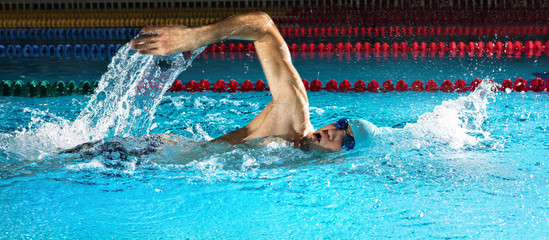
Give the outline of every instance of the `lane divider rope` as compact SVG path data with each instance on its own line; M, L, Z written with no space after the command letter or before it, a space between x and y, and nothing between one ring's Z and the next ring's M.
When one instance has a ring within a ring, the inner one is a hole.
M331 43L325 43L316 44L312 43L308 44L303 43L298 45L297 43L288 44L290 52L323 52L340 51L349 52L364 51L364 52L413 51L457 52L478 51L504 52L508 54L523 52L535 51L540 52L545 51L549 51L549 40L544 44L540 41L528 41L524 43L519 41L512 42L508 41L504 43L500 41L494 42L480 42L470 42L466 43L462 42L432 42L428 43L424 42L414 42L410 44L403 42L399 43L395 42L391 44L378 42L372 43L366 42L346 43L340 42L335 44ZM206 50L212 52L240 52L255 51L254 45L251 42L246 45L242 43L236 43L223 44L211 44Z
M9 80L3 80L0 86L0 95L5 96L37 97L47 97L62 96L78 94L92 94L98 85L98 81L88 82L90 81L83 81L78 85L73 81L64 82L62 81L58 81L52 84L45 80L39 82L34 80L26 83L20 80L15 81L13 82Z
M306 79L302 79L303 84L308 91L320 91L347 92L351 91L358 92L393 92L391 91L404 92L409 91L420 92L424 91L431 92L461 92L474 91L483 80L476 78L467 85L467 82L462 79L457 79L454 83L447 78L439 85L431 78L424 84L421 80L417 79L409 85L402 79L397 81L396 85L390 80L386 80L380 85L378 81L372 79L367 85L361 78L353 84L349 81L344 79L338 84L337 80L331 79L324 85L320 80L316 79L310 82ZM176 80L168 91L175 92L185 91L190 92L204 92L208 91L221 92L234 92L239 91L243 92L260 91L265 91L269 90L263 80L258 80L254 85L250 80L246 80L240 84L234 79L229 81L229 83L222 79L218 79L215 83L211 84L208 80L203 79L199 82L192 80L183 85L180 80ZM509 79L504 79L498 90L503 91L514 91L518 92L529 91L538 92L549 91L549 78L545 81L538 77L531 80L528 86L528 81L523 78L517 78L514 82Z
M498 58L503 54L509 56L520 57L523 52L527 56L541 56L544 51L549 56L549 40L544 44L540 41L528 41L524 43L519 41L512 42L510 41L504 43L497 40L497 42L470 42L466 43L462 42L435 42L427 43L423 42L419 43L415 42L409 45L405 42L397 43L381 43L377 42L373 44L368 42L351 44L350 42L333 44L332 43L308 44L288 44L289 50L293 53L299 52L320 53L347 52L346 53L356 52L373 53L373 57L386 57L390 52L394 56L405 56L408 51L415 56L421 54L423 57L428 51L432 55L443 55L447 53L451 56L465 56L467 52L470 57L476 56L480 57L485 53L492 57L494 53ZM90 58L94 59L114 56L122 44L77 44L73 45L69 44L60 44L58 45L0 45L0 57L39 57L50 56L63 57ZM211 55L215 58L217 53L236 53L255 52L255 48L253 44L234 43L226 44L225 43L209 45L201 56L208 57L207 53L214 53Z
M461 36L465 37L470 36L544 36L549 35L549 26L545 25L534 26L530 25L526 26L511 26L505 25L503 26L385 26L351 27L283 27L279 28L281 35L288 38L295 37L320 38L333 37L383 37L387 36L391 37L408 36ZM141 28L133 27L84 28L70 27L65 28L18 28L6 29L0 28L0 39L21 40L51 39L66 40L84 39L107 40L121 40L130 39L138 34Z
M400 26L348 27L291 27L278 29L283 37L358 37L411 36L499 36L541 36L549 34L549 26L506 26L414 26Z
M79 39L92 40L125 40L130 39L137 35L140 32L141 28L29 28L7 29L0 29L0 39L19 40L75 40Z
M461 92L474 91L483 80L476 78L468 84L464 79L458 79L453 82L448 79L444 79L440 85L432 79L427 80L425 84L419 79L414 81L410 84L403 80L398 80L395 85L391 80L387 80L380 84L377 80L371 80L367 85L363 80L359 79L353 84L344 78L339 84L336 80L331 79L325 84L317 79L313 79L310 83L307 79L302 79L303 84L308 91L352 92L370 92L374 93L383 92L406 92L410 91L417 92ZM15 81L5 80L0 85L0 96L43 97L65 96L77 94L92 94L98 85L98 81L82 81L78 85L73 81L64 82L60 80L51 85L48 81L32 81L25 83L20 80ZM208 80L203 79L198 82L192 80L184 84L179 80L175 80L168 92L179 92L183 91L190 92L255 92L268 91L269 89L263 80L259 80L254 84L250 80L246 80L240 83L233 79L228 82L222 79L218 79L215 83L211 84ZM549 91L549 78L544 81L543 79L538 77L528 81L523 78L518 78L513 81L505 78L497 90L509 92L526 92L530 91L535 92L540 92Z
M268 7L259 9L268 13L279 26L304 26L337 25L352 26L404 24L436 25L461 24L469 24L478 25L487 24L492 25L519 22L530 25L541 25L545 23L549 8L505 8L484 10L480 9L446 8L389 8L385 7L364 9L342 8L276 8ZM180 8L174 8L166 9L159 8L155 9L109 9L45 10L7 11L0 15L0 27L10 28L21 27L73 27L90 26L95 27L136 26L181 24L192 26L200 25L241 12L246 12L258 10L258 8L210 8L206 9L194 8L190 9Z
M63 44L55 45L52 44L48 45L0 45L0 57L72 57L84 59L99 59L112 58L122 46L121 44L73 44Z

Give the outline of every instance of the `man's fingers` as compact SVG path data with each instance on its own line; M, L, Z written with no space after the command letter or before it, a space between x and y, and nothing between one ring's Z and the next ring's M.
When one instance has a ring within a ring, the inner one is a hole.
M159 33L163 32L161 27L145 27L143 28L142 28L141 32L146 33L154 33L161 34Z
M148 43L157 41L156 37L162 32L164 32L161 27L146 27L141 29L141 34L137 36L139 36L131 40L132 44L132 46L135 44ZM140 35L143 33L157 33L153 35L150 34L141 36Z
M144 49L149 49L156 48L156 43L154 42L150 43L145 43L137 44L133 44L130 46L134 49L139 49L137 50Z
M139 49L156 48L155 46L157 43L156 39L152 36L148 37L138 38L131 40L131 46L129 46L133 49Z
M156 36L146 36L137 38L131 40L132 44L138 44L147 43L156 42Z
M152 48L154 49L140 49L139 48L138 53L143 54L158 54L158 49L156 48Z
M166 54L166 50L162 46L161 48L161 43L165 42L165 36L162 35L162 33L166 33L165 27L146 27L141 30L142 36L131 40L131 49L137 49L139 53L143 54L147 54L162 55Z

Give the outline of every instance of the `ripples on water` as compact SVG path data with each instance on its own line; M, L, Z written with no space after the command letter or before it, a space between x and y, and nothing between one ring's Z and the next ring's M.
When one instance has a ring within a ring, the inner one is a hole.
M444 158L456 148L480 151L502 147L500 142L491 138L490 133L483 128L489 102L494 101L493 84L484 84L476 91L455 99L445 100L432 111L419 116L417 121L407 123L400 127L380 127L380 133L370 148L325 155L303 152L278 139L259 139L237 146L220 143L210 143L206 141L245 125L264 107L257 103L251 103L233 96L214 98L206 96L168 96L162 101L158 100L159 110L153 125L152 117L142 120L130 117L124 119L116 112L106 117L95 117L99 113L89 114L90 109L105 105L111 108L116 104L98 103L97 95L106 94L100 89L74 121L67 120L46 111L29 110L32 116L29 126L3 136L5 160L3 172L5 178L33 172L32 169L43 169L43 165L61 167L73 171L86 170L117 174L131 174L139 171L176 169L183 170L191 175L212 173L221 180L245 175L258 169L271 169L281 167L298 167L303 165L350 161L360 159L353 165L382 160L387 164L394 159L419 159L436 156ZM313 119L329 115L329 119L336 118L338 109L328 107L321 111L312 109ZM174 144L160 144L149 139L160 138L155 135L147 135L151 128L156 133L164 133ZM85 142L93 143L69 153L58 154ZM353 118L362 117L357 110L346 117ZM75 134L75 126L81 126L85 122L93 122L91 126L80 127ZM137 129L145 135L129 135L133 129ZM260 100L268 101L270 95L261 95ZM135 126L124 128L133 122L138 122ZM147 124L152 127L134 128ZM83 132L88 134L84 136L77 135ZM102 121L109 117L112 121ZM108 126L96 127L101 124Z
M486 83L474 92L465 94L423 93L344 93L310 93L311 118L315 126L322 126L340 117L365 118L379 126L381 132L370 148L329 154L303 152L278 139L259 139L237 146L207 141L247 124L271 100L268 93L245 93L231 94L207 93L163 95L175 76L162 59L136 54L126 47L117 56L102 79L97 93L91 97L72 97L72 103L66 103L68 98L34 99L2 99L1 119L7 119L6 131L0 135L1 187L3 200L2 215L10 217L0 229L4 233L22 231L39 239L39 231L49 236L89 236L90 231L111 234L130 232L146 237L169 232L176 236L205 237L272 236L275 231L280 238L294 238L298 236L334 236L346 238L398 237L475 237L499 238L504 234L518 234L534 237L545 236L547 213L546 202L548 179L545 164L547 149L546 133L547 114L540 110L548 106L544 97L492 92L493 84ZM170 59L178 70L191 62L176 56ZM174 144L158 144L156 134L163 134ZM529 109L530 98L535 98L537 108ZM65 151L84 143L91 143L73 151ZM98 220L92 224L78 219ZM91 227L82 227L83 221Z

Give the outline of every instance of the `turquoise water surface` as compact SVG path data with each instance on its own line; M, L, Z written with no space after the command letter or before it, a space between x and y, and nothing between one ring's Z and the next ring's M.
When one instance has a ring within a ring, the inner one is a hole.
M549 157L548 125L549 97L547 93L493 92L491 84L469 93L413 92L363 93L309 92L311 120L316 128L342 117L366 119L383 129L370 148L329 154L303 152L278 139L257 140L237 146L207 143L212 139L247 124L271 99L269 92L231 93L168 93L162 96L162 88L151 87L153 82L174 80L224 79L251 80L264 79L256 57L196 59L188 70L179 75L160 65L162 60L151 57L140 58L130 51L119 57L136 58L119 69L107 68L107 62L70 61L59 59L1 59L21 68L5 79L47 80L54 81L57 77L79 81L99 80L106 71L105 82L97 95L48 98L0 97L0 231L5 239L80 238L109 239L164 238L215 239L346 239L393 238L416 239L435 238L544 239L549 235L549 170L546 163ZM434 79L440 83L444 79L494 79L500 83L503 78L533 78L532 73L547 71L548 58L427 57L367 58L303 58L296 56L293 62L303 78L335 79L394 80ZM89 149L72 153L60 153L88 141L99 141ZM163 145L154 140L155 134L167 134L176 144ZM50 71L30 70L29 61ZM148 84L142 93L143 80ZM131 75L142 70L143 75Z

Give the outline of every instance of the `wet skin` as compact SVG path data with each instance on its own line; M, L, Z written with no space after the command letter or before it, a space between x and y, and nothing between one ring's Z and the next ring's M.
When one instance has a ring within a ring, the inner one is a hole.
M236 15L211 24L191 28L183 26L153 27L144 28L142 32L150 34L132 40L131 48L137 49L139 53L165 55L190 50L227 39L249 39L253 41L258 57L266 77L272 97L268 105L246 126L224 135L213 141L223 141L233 144L238 144L255 139L274 136L279 137L294 144L294 146L305 150L315 150L321 152L332 152L342 150L342 142L345 135L345 130L338 130L333 123L315 131L310 121L309 104L306 90L300 77L291 60L291 55L286 43L271 18L263 12L255 12ZM348 128L347 133L352 136L352 131ZM301 146L305 143L305 148Z
M323 127L308 135L303 138L300 143L300 148L304 150L310 150L325 153L341 151L342 149L342 143L346 134L353 136L352 130L350 127L345 130L336 128L334 123L332 123Z

